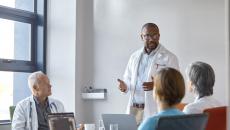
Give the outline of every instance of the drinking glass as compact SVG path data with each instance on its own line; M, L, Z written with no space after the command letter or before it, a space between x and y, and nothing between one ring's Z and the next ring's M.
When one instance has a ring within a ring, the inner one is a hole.
M110 130L118 130L118 124L110 124Z
M99 130L105 130L103 122L103 120L99 120Z
M99 130L105 130L105 128L103 127L99 127Z

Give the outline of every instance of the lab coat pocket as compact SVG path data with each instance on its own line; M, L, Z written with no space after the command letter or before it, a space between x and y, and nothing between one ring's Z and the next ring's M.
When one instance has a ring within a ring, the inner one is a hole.
M164 68L166 68L166 64L160 64L156 63L155 65L156 71L157 72Z
M151 76L154 77L157 72L166 67L166 64L161 64L155 63L152 68L151 72Z
M167 54L163 53L159 53L156 58L155 64L154 65L156 72L157 72L166 67L168 63L169 59L169 56Z

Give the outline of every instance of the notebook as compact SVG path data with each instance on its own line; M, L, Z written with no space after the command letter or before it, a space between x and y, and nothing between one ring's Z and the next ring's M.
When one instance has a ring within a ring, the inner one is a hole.
M75 122L74 113L52 113L48 114L48 123L50 130L75 130L76 128Z
M134 116L133 115L125 114L102 114L102 118L105 128L105 130L109 130L110 124L118 124L118 129L121 130L137 130L137 124Z

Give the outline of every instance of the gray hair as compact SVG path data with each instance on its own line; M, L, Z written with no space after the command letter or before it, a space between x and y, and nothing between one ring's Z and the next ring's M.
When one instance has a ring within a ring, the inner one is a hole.
M215 81L215 76L213 68L208 64L203 62L198 61L193 63L186 69L186 74L188 78L192 83L194 85L195 91L198 94L199 98L206 96L209 96L213 94L213 88Z
M39 83L40 76L41 77L45 75L42 71L36 71L38 72L33 72L33 73L29 75L28 80L28 85L31 91L33 91L34 84L35 85Z

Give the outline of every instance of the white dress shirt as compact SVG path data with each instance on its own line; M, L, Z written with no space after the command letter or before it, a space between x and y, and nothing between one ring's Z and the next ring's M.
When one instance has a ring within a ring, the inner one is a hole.
M142 55L141 55L138 68L137 73L137 77L136 86L134 94L133 101L132 101L133 103L144 104L145 102L145 98L144 94L145 95L143 87L143 83L148 81L148 72L149 72L151 68L151 64L155 57L154 56L157 51L160 47L159 45L158 47L149 54L148 55L145 51L145 49L143 49Z

